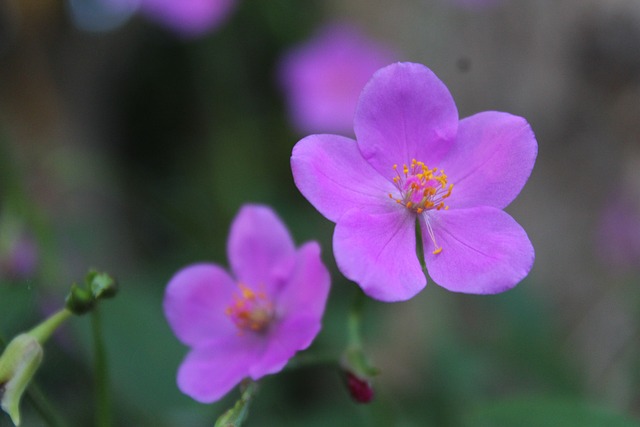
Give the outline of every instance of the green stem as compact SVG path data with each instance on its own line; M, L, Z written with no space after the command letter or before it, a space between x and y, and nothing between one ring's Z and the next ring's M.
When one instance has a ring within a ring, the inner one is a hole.
M109 385L107 361L104 343L102 333L102 324L98 308L96 306L91 313L91 317L95 364L95 389L96 409L95 414L97 427L110 427L113 425L111 415L111 405L109 393Z
M39 414L42 419L51 427L67 427L66 422L61 417L49 400L46 397L38 385L34 382L32 382L29 387L26 393L26 397L29 402Z
M347 322L348 332L348 346L359 348L362 346L361 330L362 318L362 314L366 297L362 291L358 289L355 296L349 313Z
M66 309L62 309L52 315L44 321L29 331L28 334L36 338L41 345L44 344L54 331L68 318L72 315L71 311Z

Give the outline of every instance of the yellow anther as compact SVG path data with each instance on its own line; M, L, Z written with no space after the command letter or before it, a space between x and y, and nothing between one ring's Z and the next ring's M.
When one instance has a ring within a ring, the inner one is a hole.
M443 249L441 248L443 247L439 247L435 249L432 253L435 255L436 255L442 252Z
M255 297L255 293L249 288L245 285L241 283L237 286L241 289L242 297L245 299L254 299Z
M430 168L422 162L412 158L409 164L403 164L402 168L404 176L398 172L398 165L394 163L393 168L396 172L396 176L392 178L392 181L399 192L395 198L391 193L390 198L417 214L421 214L430 209L445 210L449 208L442 202L452 194L453 184L448 183L448 178L443 169L434 168ZM418 196L420 199L419 203L417 200Z

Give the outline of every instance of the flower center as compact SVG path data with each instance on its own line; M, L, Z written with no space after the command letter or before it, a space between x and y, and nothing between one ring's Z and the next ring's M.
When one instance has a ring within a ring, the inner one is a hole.
M225 314L228 315L240 330L240 332L246 331L263 332L266 330L273 319L274 315L273 305L264 292L260 291L256 292L244 284L240 283L238 285L241 294L235 294L233 303L225 309Z
M389 192L389 197L404 207L417 214L421 214L429 210L448 210L449 207L445 204L444 200L451 196L453 185L448 183L448 178L442 169L430 168L422 162L413 159L408 167L405 163L399 172L398 165L394 163L393 168L396 174L393 181L399 193L399 197L395 197ZM425 216L425 221L428 232L435 246L434 254L440 253L443 249L436 244L434 234L428 219Z

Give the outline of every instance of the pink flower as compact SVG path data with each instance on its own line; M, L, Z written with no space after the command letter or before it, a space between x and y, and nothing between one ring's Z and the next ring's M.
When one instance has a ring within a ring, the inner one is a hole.
M263 206L247 205L240 210L231 227L227 248L230 263L231 275L218 265L207 263L191 265L179 271L168 284L164 300L164 311L170 325L177 337L191 349L179 368L177 379L180 390L200 402L212 402L222 397L244 378L249 377L255 380L281 370L295 353L308 347L321 329L321 320L329 290L330 280L329 274L320 257L320 246L314 242L308 242L297 250L286 228L271 209Z
M597 240L596 244L598 257L612 268L626 271L640 268L640 199L636 191L621 184L622 189L614 193L606 202L598 225Z
M304 196L326 217L336 223L333 239L333 248L338 267L346 277L358 283L368 296L385 301L407 300L418 293L427 283L416 252L416 221L419 225L425 262L430 276L439 285L451 291L482 294L498 293L511 288L527 275L534 261L534 250L525 231L514 219L502 210L518 195L531 173L537 153L537 143L528 123L523 118L500 112L483 112L459 121L456 105L444 84L426 66L410 63L396 63L379 70L365 87L360 97L354 121L356 140L334 135L311 135L299 141L293 150L291 162L295 183Z
M279 72L280 81L286 96L291 119L295 127L302 132L324 132L351 133L354 113L359 94L375 71L393 60L395 55L385 47L368 38L356 29L346 25L333 24L323 28L310 40L295 48L286 55L282 61Z
M223 22L228 16L235 6L236 0L140 0L140 8L143 14L153 20L186 37L195 37L203 35Z

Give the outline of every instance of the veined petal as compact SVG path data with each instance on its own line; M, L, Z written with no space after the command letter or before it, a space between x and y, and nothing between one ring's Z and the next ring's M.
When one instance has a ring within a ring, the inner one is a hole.
M333 239L334 254L340 271L348 278L356 282L366 294L373 298L388 302L406 300L418 293L427 283L416 254L415 225L415 216L405 209L399 209L383 214L371 214L355 209L347 212L341 217L336 226Z
M367 163L362 156L355 140L335 135L311 135L298 142L294 147L291 158L291 165L295 183L306 199L328 219L335 222L349 209L360 208L375 212L387 210L388 193L395 190L394 186Z
M196 264L184 268L176 273L170 281L166 289L163 304L166 317L173 331L182 342L188 345L200 345L206 342L218 339L223 336L235 334L237 330L234 324L225 314L226 306L232 302L232 294L237 288L235 283L226 271L213 264Z
M447 199L447 204L452 208L463 208L479 206L491 206L503 209L517 196L530 176L537 154L537 141L528 123L524 118L501 112L487 111L471 116L460 121L456 142L440 166L445 171L454 187L451 197Z
M363 157L381 174L390 180L396 175L392 168L393 164L409 164L413 158L428 165L438 165L441 159L446 155L455 139L458 125L458 112L452 96L446 87L431 70L421 64L407 63L395 63L376 72L364 89L360 97L354 120L356 138Z
M466 209L457 209L446 211L432 211L421 219L422 238L427 269L434 282L450 291L477 294L493 294L505 291L513 287L527 275L532 267L535 258L534 249L525 231L510 215L499 209L491 207L478 207ZM434 254L434 246L425 224L428 219L438 246L442 248L441 252Z
M178 386L181 391L196 400L203 403L211 403L221 398L240 382L244 378L248 376L251 365L260 359L260 355L264 350L265 343L253 334L240 335L236 334L206 346L192 349L179 367L177 378Z
M231 269L238 281L252 288L260 286L265 286L268 293L275 291L289 274L295 260L295 247L289 232L285 226L271 209L265 206L253 205L244 205L235 218L231 226L227 247L228 256Z

